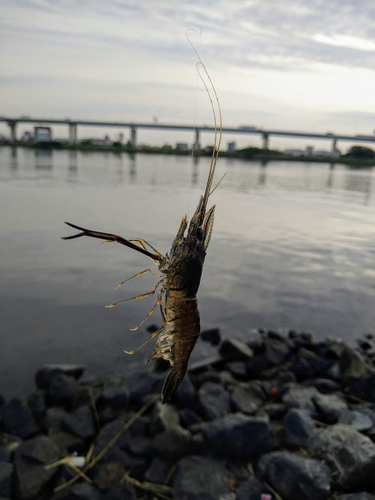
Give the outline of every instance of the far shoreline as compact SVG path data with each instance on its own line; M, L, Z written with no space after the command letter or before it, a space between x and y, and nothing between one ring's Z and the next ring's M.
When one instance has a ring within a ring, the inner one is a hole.
M181 149L164 146L160 147L154 146L142 145L135 147L125 144L116 143L112 144L92 144L88 142L76 144L67 143L63 143L55 141L45 142L26 142L18 141L14 143L6 142L0 143L0 147L21 148L40 150L62 150L86 152L111 152L115 154L120 154L125 153L131 155L139 153L146 154L156 154L181 156L208 157L212 156L212 148L209 147L201 150ZM364 158L353 156L344 155L340 156L316 156L312 154L306 155L294 155L275 150L252 147L248 147L243 149L232 151L220 151L220 157L238 159L251 162L258 161L266 162L271 161L285 161L313 163L320 163L341 164L350 166L356 168L375 167L375 158Z

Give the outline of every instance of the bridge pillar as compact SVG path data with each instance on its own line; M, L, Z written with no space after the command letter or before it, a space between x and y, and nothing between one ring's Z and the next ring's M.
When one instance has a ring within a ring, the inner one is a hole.
M73 123L69 124L69 143L74 144L78 143L77 142L77 125Z
M262 144L263 149L269 149L269 134L267 133L263 133L262 135L262 139L263 145Z
M201 149L200 142L200 133L199 129L195 129L195 139L193 145L193 150L199 150Z
M7 122L7 123L10 128L11 138L11 142L13 142L13 143L17 141L16 130L17 122L11 121L13 122Z
M333 156L335 156L335 152L337 147L337 139L335 139L337 138L333 139L332 143L331 154Z
M131 132L130 143L133 148L136 148L137 142L137 132L136 127L132 126L131 128Z

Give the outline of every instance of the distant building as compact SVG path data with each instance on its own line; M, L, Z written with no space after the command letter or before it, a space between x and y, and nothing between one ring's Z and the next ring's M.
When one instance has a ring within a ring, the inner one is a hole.
M176 143L176 149L179 150L188 150L188 144L186 143Z
M227 146L227 148L228 152L232 152L236 151L236 142L229 142Z
M306 156L312 156L313 154L313 148L314 150L313 146L307 146L305 152Z
M37 126L35 127L34 128L34 140L37 142L48 142L52 141L52 131L51 127Z

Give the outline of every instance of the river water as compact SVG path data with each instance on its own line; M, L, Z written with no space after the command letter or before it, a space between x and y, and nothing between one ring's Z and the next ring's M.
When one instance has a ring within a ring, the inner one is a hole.
M153 341L132 357L122 351L136 347L148 337L146 325L161 324L158 310L136 333L128 330L141 322L154 303L155 297L123 304L108 310L104 305L152 290L156 280L148 273L113 290L119 282L153 265L147 257L115 243L103 244L89 237L65 242L59 238L75 232L63 224L65 220L96 230L119 234L127 238L142 237L163 253L167 252L184 214L191 217L205 184L210 159L154 155L137 155L59 151L49 152L3 147L0 151L1 260L0 305L1 310L0 391L4 396L27 395L32 389L34 372L45 363L81 363L87 365L87 374L121 373L137 364L145 362L153 347ZM213 235L209 246L198 296L203 329L219 327L223 337L242 338L253 328L311 330L318 338L340 337L352 344L360 336L375 330L375 169L355 169L338 165L291 162L254 163L218 158L216 179L227 173L209 202L217 205ZM199 341L191 358L196 360L211 353L210 347Z

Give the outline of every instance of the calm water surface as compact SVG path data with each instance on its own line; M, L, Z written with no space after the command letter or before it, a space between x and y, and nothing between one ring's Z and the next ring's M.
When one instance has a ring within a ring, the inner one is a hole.
M64 220L97 230L116 233L128 238L142 237L163 253L168 251L184 213L191 217L204 186L210 160L185 157L138 155L134 158L104 153L37 152L25 149L4 148L0 149L1 262L0 303L1 312L0 391L7 397L27 394L32 390L34 372L45 363L84 363L88 374L120 373L137 364L145 362L153 347L151 343L131 358L122 351L137 346L147 338L146 326L161 323L157 312L136 332L128 331L142 320L153 304L153 297L107 309L104 305L151 290L156 282L149 274L114 289L119 282L152 265L150 259L120 245L104 244L89 238L63 242L59 236L72 234ZM220 327L223 336L240 338L255 327L312 330L318 338L333 336L352 342L361 335L375 331L375 169L353 169L325 164L281 163L247 163L219 158L216 179L227 174L210 201L217 206L213 236L209 247L198 297L203 329ZM196 360L210 353L210 348L199 341L191 359Z

